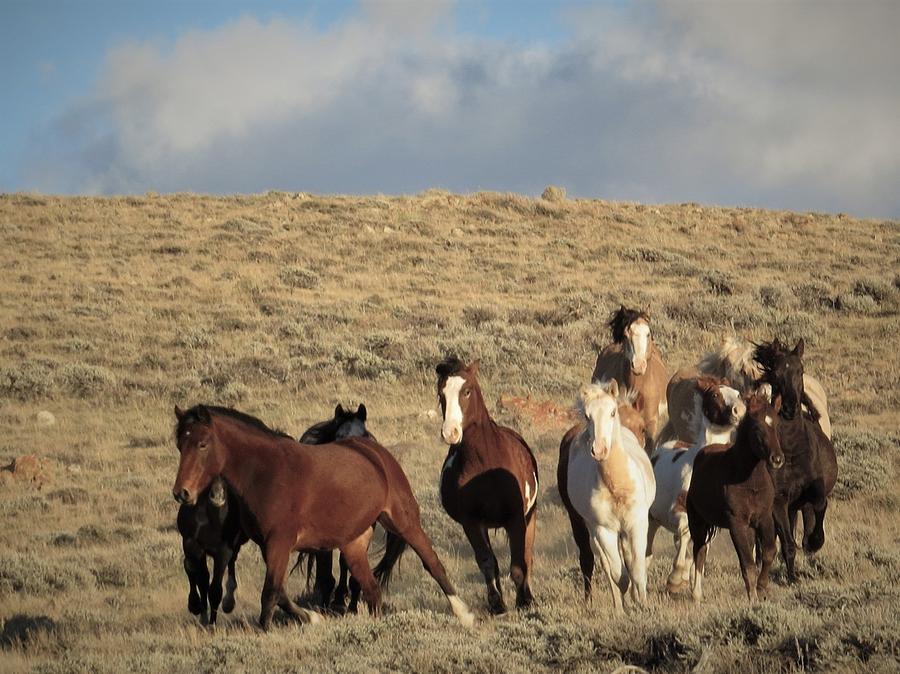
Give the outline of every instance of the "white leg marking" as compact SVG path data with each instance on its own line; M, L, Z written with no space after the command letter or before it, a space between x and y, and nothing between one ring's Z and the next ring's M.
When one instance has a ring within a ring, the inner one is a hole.
M447 598L453 612L463 625L465 627L470 628L474 626L475 618L474 616L465 603L456 595L448 595Z

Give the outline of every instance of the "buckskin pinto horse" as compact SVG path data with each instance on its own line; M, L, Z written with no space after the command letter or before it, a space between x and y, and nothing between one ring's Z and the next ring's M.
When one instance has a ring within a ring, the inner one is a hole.
M819 423L803 409L805 379L802 360L805 340L800 339L793 350L789 351L778 339L768 343L762 343L756 346L755 357L763 372L763 380L771 386L773 396L782 396L783 402L779 413L778 436L786 459L784 468L773 475L775 488L774 521L789 582L796 581L795 566L796 547L794 533L797 511L802 512L804 529L802 545L805 552L812 553L821 549L825 542L824 521L828 498L834 487L837 476L837 462L834 446Z
M690 537L686 505L686 497L691 483L693 462L699 452L708 445L721 444L727 445L733 443L737 425L745 413L745 404L738 391L727 385L724 380L702 375L694 379L683 379L684 383L690 383L696 394L693 400L694 408L688 426L693 429L694 436L690 444L675 439L658 447L651 458L657 487L655 499L650 509L650 520L646 555L651 559L655 534L661 525L673 534L676 551L672 569L667 579L667 590L673 593L682 590L689 581L690 566L688 552ZM672 389L670 385L670 410L673 402ZM678 396L688 397L681 392Z
M574 539L579 552L579 564L583 577L585 599L590 601L592 594L592 580L595 563L595 558L591 543L591 535L583 518L573 506L569 497L568 484L569 458L572 444L576 438L587 430L587 418L583 419L572 426L563 437L560 444L557 468L557 484L562 502L568 514ZM634 408L637 396L634 392L619 389L617 397L618 413L623 428L629 430L643 447L646 441L644 419L640 412Z
M486 583L489 609L493 615L506 612L499 576L499 566L489 540L488 529L501 528L507 531L510 549L510 575L516 587L516 607L522 609L534 603L530 583L533 562L533 550L536 526L536 505L538 494L538 471L536 459L524 439L514 430L497 425L488 413L477 378L479 363L465 364L454 356L449 356L436 366L438 395L443 417L441 437L451 447L442 468L440 480L441 502L448 515L463 527Z
M657 436L668 416L666 389L669 379L665 363L653 340L649 317L646 312L627 308L623 305L612 314L608 324L611 330L613 343L605 347L598 355L592 377L592 382L616 380L619 387L636 392L641 400L639 406L644 417L648 440L644 445L648 455L652 450Z
M194 505L184 504L180 506L177 517L177 527L181 535L184 555L183 565L189 581L188 608L191 613L200 616L201 623L215 625L220 604L225 613L230 613L235 605L234 595L237 585L235 565L239 550L248 539L241 526L240 505L235 496L229 492L221 479L214 479L206 491L201 494ZM229 574L223 601L222 582L226 567ZM213 571L211 581L207 564L207 557L213 558Z
M341 613L346 611L356 614L361 587L351 575L344 554L339 555L340 576L336 584L332 574L333 550L298 554L297 565L307 558L307 580L315 573L315 592L319 607ZM326 444L352 437L364 437L376 440L366 428L367 410L364 404L360 403L355 411L345 410L341 404L336 405L333 418L315 424L307 429L299 439L299 443L313 445ZM395 563L405 550L406 545L402 538L388 531L384 557L372 571L382 587L386 587ZM349 594L349 605L345 605Z
M269 629L276 604L294 618L304 622L319 622L320 614L297 606L288 596L284 588L291 551L341 549L353 575L361 584L362 596L375 616L381 611L381 591L368 563L367 550L374 521L402 537L414 550L443 591L455 615L466 627L474 624L474 617L457 594L420 523L419 508L402 468L384 447L367 438L349 438L339 443L320 446L301 445L292 438L272 430L256 418L234 410L198 405L186 411L175 408L177 423L176 435L180 461L172 492L178 502L192 504L218 475L241 501L242 524L249 537L261 547L267 570L261 597L260 623L263 629Z
M655 494L655 481L650 460L634 434L622 426L619 411L618 386L615 380L586 386L579 395L578 406L586 421L584 430L576 436L569 447L566 486L568 499L587 527L594 550L600 559L609 581L614 606L619 613L624 610L624 596L631 584L634 599L641 605L646 604L647 596L646 558L649 509ZM586 593L590 587L586 576Z
M775 487L768 466L777 472L785 462L778 435L778 414L782 404L781 396L776 396L774 407L763 395L752 395L747 402L747 411L737 429L733 445L710 445L700 450L694 461L692 478L686 501L690 534L693 544L694 569L692 591L695 602L702 598L702 580L709 543L717 527L728 528L738 557L748 597L751 602L766 594L770 570L775 554L775 536L772 512L775 495ZM761 565L759 570L753 556L754 546L758 541L761 547Z
M706 353L696 367L701 373L728 379L734 387L742 393L754 393L763 385L763 370L755 359L757 344L738 336L733 335L724 337L718 350ZM828 409L828 399L822 384L812 375L804 373L803 378L804 385L802 406L821 427L824 433L831 440L832 430ZM773 344L781 348L776 337Z

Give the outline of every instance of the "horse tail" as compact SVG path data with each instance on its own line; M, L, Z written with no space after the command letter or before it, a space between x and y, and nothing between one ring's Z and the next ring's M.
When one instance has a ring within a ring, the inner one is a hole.
M306 565L305 573L306 577L306 588L308 592L311 586L310 585L314 570L315 560L315 555L308 552L299 552L295 563L288 575L292 575L295 570L305 561Z
M394 567L407 548L407 543L401 536L387 530L384 556L382 558L373 570L373 574L383 588L387 590Z

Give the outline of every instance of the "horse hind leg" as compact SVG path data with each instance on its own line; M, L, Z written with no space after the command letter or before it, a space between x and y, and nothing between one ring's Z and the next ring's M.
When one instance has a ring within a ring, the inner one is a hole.
M812 554L818 551L824 546L825 540L824 524L827 507L827 497L823 482L819 479L814 486L812 503L806 504L802 509L804 527L803 548L805 553Z
M370 614L374 616L380 615L382 606L381 589L373 573L368 560L368 548L372 533L372 528L367 528L365 532L342 547L341 552L346 561L349 571L360 585L362 596L368 605Z
M203 580L203 573L207 573L205 559L205 555L197 556L185 549L185 554L183 560L183 566L189 582L188 605L188 609L191 614L200 616L205 613L206 605L207 601L206 596L206 585Z
M591 601L591 594L593 570L595 565L595 559L591 544L591 538L587 527L580 515L567 505L566 507L568 512L574 540L579 551L579 564L583 579L584 595L586 601Z
M235 605L235 593L237 588L236 565L236 561L240 547L235 548L228 562L228 577L226 581L225 592L222 604L222 608L225 613L231 613Z
M451 609L456 617L466 627L472 627L474 623L474 616L465 603L458 595L421 524L418 517L418 508L413 509L409 508L401 510L408 513L412 510L415 516L407 518L401 521L396 521L387 513L383 513L379 521L386 530L391 531L400 536L414 551L422 562L425 569L438 584L447 599ZM410 493L408 497L412 500L415 507L414 498Z

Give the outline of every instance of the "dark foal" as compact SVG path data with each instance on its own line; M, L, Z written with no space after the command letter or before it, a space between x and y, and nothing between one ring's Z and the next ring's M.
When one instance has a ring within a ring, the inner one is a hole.
M804 528L802 545L805 552L812 553L821 549L825 542L824 523L828 497L835 486L837 475L837 462L834 446L824 432L815 415L804 412L800 402L805 401L803 363L804 340L800 339L792 351L776 340L757 345L755 356L763 371L763 381L771 385L773 396L781 396L783 401L779 415L778 435L786 460L784 468L773 476L775 487L774 522L789 583L796 580L795 564L796 552L794 529L798 511L802 513Z
M184 568L189 580L188 610L195 615L199 615L203 624L215 624L220 603L225 613L230 613L234 607L234 595L237 585L235 566L240 547L248 540L241 525L240 506L235 496L229 492L221 479L215 479L194 505L185 504L180 506L177 517L177 525L182 538L184 557ZM226 568L229 575L224 601L222 583ZM213 558L213 572L210 580L207 557Z
M361 588L359 582L350 574L345 555L339 555L340 576L336 584L332 573L333 563L333 551L320 551L312 553L299 553L298 563L308 554L307 577L311 576L315 566L315 592L318 605L323 609L329 609L338 613L357 612ZM366 428L367 412L365 405L361 403L355 412L337 404L332 419L317 423L307 429L299 439L299 443L316 445L330 443L353 437L375 438ZM382 586L386 586L395 563L406 549L406 545L402 538L387 531L385 556L372 571ZM350 599L347 605L348 594Z
M775 490L768 465L777 471L786 461L778 439L778 413L782 403L779 396L772 407L764 396L754 395L747 402L747 412L737 428L733 445L711 445L700 451L695 460L686 505L695 566L692 591L695 602L702 598L702 578L709 543L717 527L728 528L738 557L749 600L753 601L766 594L771 565L775 555L775 535L772 514ZM761 566L758 571L753 553L757 539L761 546Z
M508 535L511 559L510 574L516 587L516 606L523 609L534 602L530 584L536 523L536 504L538 492L537 463L527 443L514 430L497 425L489 416L476 378L478 362L467 366L454 356L437 365L437 390L443 414L442 437L451 447L441 472L440 491L442 504L450 517L461 524L474 552L487 586L490 613L498 614L506 612L499 577L499 566L490 544L488 529L504 528Z

